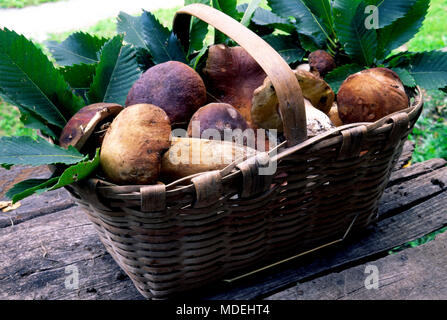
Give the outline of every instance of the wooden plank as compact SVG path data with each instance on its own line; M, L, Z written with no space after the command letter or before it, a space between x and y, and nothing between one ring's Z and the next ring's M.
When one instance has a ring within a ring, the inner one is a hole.
M0 229L0 299L143 299L130 280L121 270L106 251L99 239L92 225L83 211L78 207L73 207L68 209L38 217L7 228ZM72 268L76 268L79 278L78 290L73 288L70 276L75 276ZM70 286L64 285L67 280Z
M50 213L26 220L19 224L0 229L0 299L30 299L34 298L57 299L141 299L128 277L124 275L101 244L92 226L83 212L77 207L71 207L65 210ZM346 267L363 259L371 260L396 246L419 237L447 225L447 216L444 209L447 205L447 195L442 186L445 177L445 169L436 170L437 174L421 167L417 170L426 173L417 178L425 185L429 182L441 189L434 189L438 195L394 217L384 219L360 238L350 239L338 247L318 252L307 257L261 274L250 279L235 283L230 286L215 284L210 288L204 288L193 294L209 299L249 299L263 297L304 279ZM66 290L65 285L66 278L65 267L74 265L79 269L80 281L79 290ZM420 184L399 180L404 184L420 188ZM408 195L402 193L395 201L400 201Z
M2 168L0 168L0 199L4 199L5 193L13 186L17 183L27 179L36 178L48 178L51 174L47 166L32 167L26 166L14 166L9 170Z
M388 188L394 185L405 182L427 173L432 172L436 170L446 166L447 162L446 160L437 158L433 158L424 162L416 163L410 166L393 172L391 175L387 186Z
M34 195L21 201L20 202L21 206L13 211L7 212L0 212L0 229L21 223L22 222L44 215L63 210L75 206L74 201L65 189L59 189L39 195Z
M36 217L66 209L74 206L75 204L68 192L64 189L60 189L38 195L34 195L20 201L20 207L8 213L0 212L0 228L6 227L23 222ZM15 184L23 180L34 178L47 178L52 175L47 166L32 167L26 166L13 166L10 170L0 169L0 198L2 201L6 200L5 193Z
M409 163L412 158L413 153L415 148L415 143L411 141L407 140L406 141L403 147L401 155L395 166L393 170L399 170Z
M379 215L380 219L396 214L407 208L410 208L415 205L426 200L431 197L444 191L447 190L447 167L442 167L442 168L414 178L408 183L405 182L391 185L390 187L386 188L380 202ZM399 175L402 176L406 174L404 173Z
M270 300L389 300L447 300L447 283L445 274L447 263L447 232L437 236L435 240L415 248L407 249L396 254L392 255L338 272L327 275L304 283L300 283L292 288L273 294L265 299ZM373 279L373 275L378 277Z
M393 248L437 230L447 225L447 192L445 191L427 201L423 202L395 216L383 219L360 235L347 239L339 246L322 250L311 254L299 260L288 263L278 268L256 275L250 279L236 283L232 286L210 295L209 298L221 300L230 299L254 299L261 298L281 288L286 288L291 284L312 277L332 272L341 268L345 268L351 264L361 261L374 259L378 256L386 255L389 250Z

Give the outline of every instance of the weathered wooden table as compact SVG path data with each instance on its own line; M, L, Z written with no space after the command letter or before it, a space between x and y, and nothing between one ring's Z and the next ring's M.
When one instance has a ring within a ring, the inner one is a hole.
M435 240L414 248L409 248L389 256L389 250L447 226L447 169L445 160L433 159L401 169L411 155L412 146L407 144L401 160L395 169L381 202L378 222L363 233L347 239L338 245L321 250L231 283L223 282L187 294L202 299L294 299L447 299L447 233L439 235ZM65 190L57 190L23 200L19 208L7 213L0 213L0 299L142 299L130 280L120 269L105 250L87 217L74 203ZM0 171L0 199L14 183L28 177L49 176L46 167L30 168L19 167Z

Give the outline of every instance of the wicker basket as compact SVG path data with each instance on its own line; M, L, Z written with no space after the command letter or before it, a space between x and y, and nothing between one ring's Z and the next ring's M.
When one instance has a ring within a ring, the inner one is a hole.
M388 116L374 123L358 123L341 127L307 140L303 99L299 85L289 66L271 47L255 34L224 14L207 6L194 4L179 10L174 21L174 29L182 41L187 41L191 15L203 20L229 36L248 51L270 77L279 98L287 145L275 155L262 154L220 171L206 172L193 178L164 185L134 186L117 186L99 179L90 179L67 187L79 205L84 208L108 251L132 280L138 290L145 298L167 298L177 293L302 253L345 238L347 231L360 231L376 219L378 203L394 165L400 155L404 142L421 112L423 104L420 89L412 93L411 107ZM278 164L274 176L264 176L257 173L265 161Z

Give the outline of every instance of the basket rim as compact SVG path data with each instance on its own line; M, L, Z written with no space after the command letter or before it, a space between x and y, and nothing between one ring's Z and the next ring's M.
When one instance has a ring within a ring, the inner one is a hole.
M411 120L419 116L424 103L423 100L422 91L419 87L415 87L410 94L414 100L411 106L405 109L395 112L384 117L375 122L362 122L350 124L338 127L318 135L290 148L282 147L284 144L278 145L281 147L275 156L271 158L274 161L278 161L284 158L307 148L318 147L319 142L330 140L335 145L342 140L342 132L345 130L365 126L367 134L378 134L389 131L392 126L392 117L401 113L406 113ZM84 185L94 184L103 196L110 194L120 194L123 198L130 199L139 199L141 196L140 189L152 185L119 185L109 182L102 178L94 177L84 180L88 183ZM192 178L211 172L209 170L195 175L176 180L166 185L166 195L170 197L194 192L194 185L191 181ZM237 163L233 163L226 168L221 170L223 184L228 185L239 179L242 173L236 166ZM84 184L81 181L75 184L82 189Z

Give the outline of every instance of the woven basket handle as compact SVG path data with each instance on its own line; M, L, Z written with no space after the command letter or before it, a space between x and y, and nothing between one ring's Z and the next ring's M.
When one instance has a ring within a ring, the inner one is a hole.
M232 39L247 51L261 67L265 72L271 81L275 89L279 102L279 111L283 122L284 134L287 140L288 147L293 146L307 139L306 120L304 102L300 86L293 72L288 65L278 53L265 41L253 32L226 14L209 6L201 4L191 4L177 11L173 24L173 30L179 38L183 45L189 45L189 33L191 16L196 17L214 27Z

